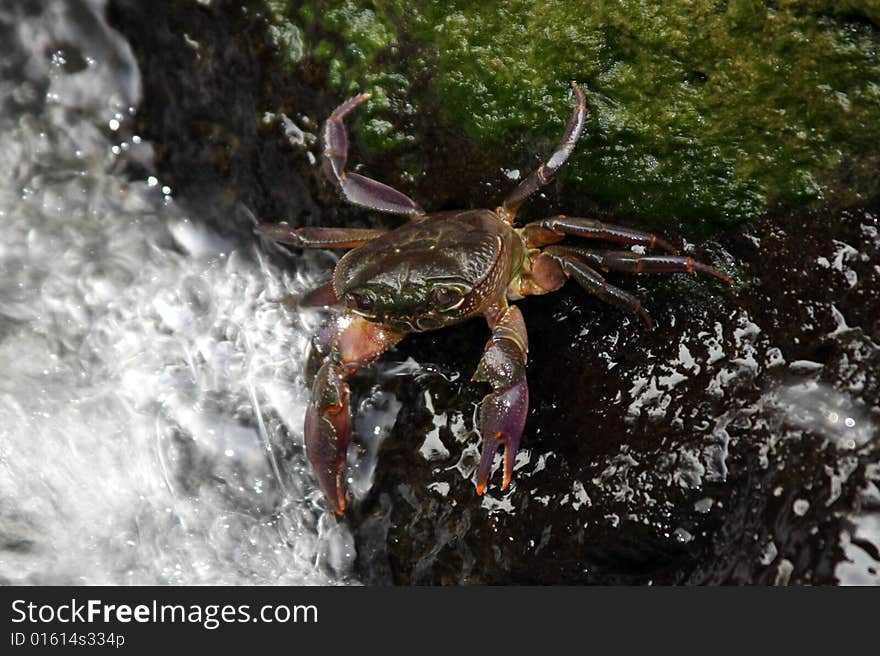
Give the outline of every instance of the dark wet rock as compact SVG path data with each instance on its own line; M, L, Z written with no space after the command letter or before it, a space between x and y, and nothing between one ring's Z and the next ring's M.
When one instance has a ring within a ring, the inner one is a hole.
M290 221L305 225L327 220L326 204L333 204L329 190L317 183L318 172L309 162L305 149L312 145L317 127L304 118L322 116L334 101L316 90L303 75L294 76L275 63L276 53L267 34L268 27L258 12L248 11L234 3L217 3L213 6L167 2L145 3L134 0L114 0L108 4L108 20L127 38L138 59L143 78L144 100L138 111L136 130L155 145L155 160L160 177L173 181L172 193L193 215L229 236L243 236L249 240L254 221Z
M374 584L537 583L787 583L877 582L878 552L880 381L880 225L874 208L777 213L692 248L695 255L735 273L741 283L734 289L686 276L612 279L645 299L658 325L647 335L636 322L568 285L562 292L520 302L531 336L529 375L532 403L513 487L501 494L498 471L484 499L476 496L472 478L478 451L472 415L486 389L468 382L489 332L480 322L410 338L352 381L353 405L363 454L353 471L356 501L346 519L356 536L359 579ZM109 15L133 45L144 77L145 103L139 110L140 132L154 143L163 177L173 185L176 200L246 244L253 220L287 219L296 224L395 225L393 220L341 205L310 160L317 124L340 98L326 87L328 72L313 64L279 61L266 20L232 2L206 6L114 0ZM498 169L485 167L500 156L433 122L430 108L410 123L428 146L410 157L432 174L413 182L397 169L398 158L366 155L357 119L353 124L353 155L370 173L411 193L430 210L492 205L510 182ZM558 211L587 212L593 200L562 185L524 210L532 218Z

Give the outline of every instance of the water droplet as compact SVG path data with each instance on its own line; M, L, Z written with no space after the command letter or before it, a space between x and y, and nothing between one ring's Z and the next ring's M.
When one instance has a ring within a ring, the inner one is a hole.
M799 516L804 516L808 510L810 506L809 502L804 499L798 499L794 501L792 508L795 514Z

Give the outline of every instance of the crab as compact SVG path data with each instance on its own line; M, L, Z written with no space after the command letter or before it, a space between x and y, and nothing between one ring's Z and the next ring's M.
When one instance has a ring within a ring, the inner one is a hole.
M488 485L497 453L503 448L502 491L509 487L528 412L529 394L526 377L528 340L523 314L511 301L558 290L571 277L588 293L641 319L647 330L654 328L651 317L638 298L606 281L599 271L635 273L685 272L707 274L733 285L731 276L682 254L656 234L586 218L558 215L513 227L519 209L527 199L551 181L571 155L583 131L588 111L584 91L572 82L576 104L561 141L547 161L526 176L496 208L429 213L404 194L384 184L346 169L349 141L344 119L371 96L363 92L337 106L322 127L323 170L348 202L377 211L402 215L410 220L393 230L321 227L292 227L286 223L259 223L257 233L292 247L348 250L337 262L330 281L297 297L299 306L337 309L314 337L309 359L314 376L304 426L306 452L324 496L334 512L342 516L346 508L345 468L352 431L348 378L402 340L408 333L438 330L477 317L483 317L492 331L472 379L492 387L480 404L477 425L483 441L476 473L476 493L481 496ZM616 251L561 243L567 236L619 245Z

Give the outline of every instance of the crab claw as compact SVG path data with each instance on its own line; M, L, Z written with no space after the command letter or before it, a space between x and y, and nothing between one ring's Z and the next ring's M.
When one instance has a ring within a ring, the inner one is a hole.
M306 410L305 423L305 437L306 453L313 467L321 489L336 514L344 514L346 503L346 492L344 482L347 450L352 436L352 426L349 402L349 387L345 381L342 369L328 357L318 371L313 384L311 400Z
M515 458L522 436L528 409L528 387L526 381L522 380L506 390L487 395L482 402L480 410L480 430L483 436L482 450L477 473L476 491L478 495L482 495L487 485L495 455L500 448L504 445L504 457L502 490L506 490L512 479Z
M485 396L480 407L479 426L483 439L482 450L477 473L476 489L478 496L483 493L490 477L493 460L500 447L504 445L504 461L502 489L507 489L512 479L515 458L521 439L528 411L528 388L526 378L526 363L528 344L525 326L519 308L511 307L506 309L494 324L492 337L489 341L472 380L487 382L492 386L493 392Z

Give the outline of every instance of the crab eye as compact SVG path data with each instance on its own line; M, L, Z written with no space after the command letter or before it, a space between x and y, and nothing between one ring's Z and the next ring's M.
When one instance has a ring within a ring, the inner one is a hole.
M355 293L353 292L346 295L346 305L350 308L366 312L371 311L375 305L375 296L368 292Z
M461 291L453 287L437 287L432 290L430 294L430 299L433 305L441 310L446 311L454 309L460 306L464 300L464 296Z

